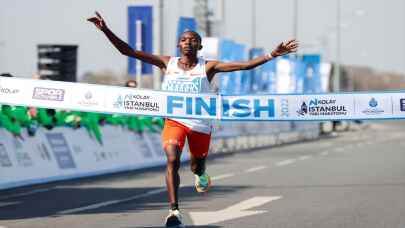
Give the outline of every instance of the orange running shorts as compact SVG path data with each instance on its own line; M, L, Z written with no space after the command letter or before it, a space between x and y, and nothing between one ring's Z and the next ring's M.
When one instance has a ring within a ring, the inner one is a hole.
M165 122L162 134L162 138L163 150L169 145L175 145L179 146L180 150L182 150L185 144L185 139L187 138L189 146L190 152L194 158L204 158L208 155L209 147L211 136L211 134L207 134L199 132L193 131L189 128L175 121L170 119L166 119Z

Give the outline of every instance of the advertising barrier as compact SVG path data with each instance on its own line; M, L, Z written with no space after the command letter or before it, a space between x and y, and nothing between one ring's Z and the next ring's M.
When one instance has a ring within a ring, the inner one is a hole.
M101 145L94 139L90 137L85 129L80 129L74 130L67 128L57 128L50 131L43 129L39 129L37 135L34 137L23 136L25 141L14 137L3 129L0 129L0 189L4 189L14 187L82 177L91 176L122 171L126 171L165 164L166 160L161 145L159 133L150 133L136 134L120 127L112 126L105 126L103 129L107 143ZM184 153L182 157L183 161L189 158L188 153Z
M209 119L239 121L302 121L335 120L374 119L400 119L405 118L404 104L405 92L373 92L343 93L339 94L331 93L305 95L301 94L253 95L244 95L236 96L212 94L197 94L177 93L109 86L39 80L7 78L0 78L0 104L18 105L32 107L38 107L96 112L167 117Z
M24 130L21 138L15 137L4 129L0 128L0 190L5 189L60 180L79 178L159 166L166 164L166 158L162 148L160 132L150 132L136 133L120 126L102 126L101 130L104 136L104 142L102 146L85 128L76 129L57 127L51 130L39 128L35 137L29 137ZM287 122L280 123L270 122L266 123L252 122L233 122L216 123L210 148L210 156L219 153L226 153L249 149L272 146L284 143L317 138L319 134L318 124L312 123L301 123L292 131L291 123ZM181 159L186 162L189 158L188 147L185 146Z

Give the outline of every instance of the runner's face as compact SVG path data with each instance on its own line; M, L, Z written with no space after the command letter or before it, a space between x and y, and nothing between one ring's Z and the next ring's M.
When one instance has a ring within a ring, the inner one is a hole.
M198 49L199 51L202 47L201 48L201 43L198 37L194 34L189 32L186 32L182 34L179 41L178 46L180 49L180 53L183 55L197 55Z

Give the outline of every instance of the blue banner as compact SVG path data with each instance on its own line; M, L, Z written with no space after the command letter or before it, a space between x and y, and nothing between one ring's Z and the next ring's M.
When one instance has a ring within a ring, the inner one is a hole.
M152 47L153 39L153 13L152 6L129 6L128 9L128 42L131 47L135 49L137 41L136 38L136 21L141 19L142 23L142 35L141 33L142 41L142 48L141 50L149 53L153 53L153 45ZM129 57L128 60L128 74L132 75L136 75L136 59ZM142 73L147 74L152 74L152 65L142 62Z
M262 91L261 86L263 81L262 80L263 66L260 66L250 70L251 78L251 92L256 93ZM250 59L253 59L264 55L264 49L260 48L252 48L249 53L250 57Z
M234 94L245 94L249 93L250 89L251 81L250 72L246 71L236 71L235 74L236 74L236 78L231 78L237 83L234 89ZM234 43L233 54L233 61L247 61L247 56L245 52L245 45L237 43Z
M321 60L320 55L314 54L310 55L303 55L302 59L304 66L305 75L304 86L304 92L307 93L317 93L322 92L321 89L320 67L320 62Z
M233 41L229 40L221 40L220 42L219 53L219 57L220 61L227 62L233 61L233 58L232 53L234 44ZM235 85L234 84L235 80L229 80L234 76L234 72L229 72L231 73L222 73L220 74L219 93L222 94L232 94L232 89Z
M234 71L236 72L222 73L220 79L219 92L222 94L234 95L237 94L245 93L249 90L250 84L249 80L250 80L249 74L243 71ZM237 61L241 61L246 60L245 50L245 46L241 44L236 43L231 40L221 40L220 45L219 60L225 62ZM243 86L242 87L243 83L248 83L248 86Z
M277 81L276 68L276 64L277 60L273 60L264 64L263 67L261 82L262 82L260 91L266 92L269 93L273 93L273 94L277 93Z
M297 59L295 63L295 68L296 86L296 93L304 93L304 84L306 76L306 67L305 63L298 59Z

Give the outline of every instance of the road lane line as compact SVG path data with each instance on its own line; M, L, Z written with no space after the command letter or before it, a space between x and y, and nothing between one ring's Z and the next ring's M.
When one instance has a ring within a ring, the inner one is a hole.
M0 208L3 207L5 207L13 205L19 204L22 202L3 202L5 203L1 202L0 203Z
M235 176L235 174L231 173L227 174L225 174L212 177L211 176L211 180L219 180Z
M103 207L110 206L116 204L123 203L150 196L153 195L161 193L166 192L166 188L160 188L158 189L149 191L145 193L122 199L118 200L113 200L97 203L82 207L71 209L61 211L57 213L62 215L65 214L69 214L81 212L83 211L97 209ZM219 180L234 176L236 174L230 173L229 174L225 174L212 177L211 176L211 180ZM184 185L179 186L184 188Z
M246 170L243 172L247 173L259 171L267 168L267 166L256 166L258 167L253 167Z
M47 192L56 189L54 188L47 188L45 189L40 189L34 190L27 192L18 193L10 195L5 195L7 196L0 197L0 200L12 198L24 196L27 196L39 193Z
M276 166L283 166L291 164L296 162L296 159L286 159L288 160L284 160L276 163Z
M297 159L302 160L306 160L311 158L311 156L307 155L305 156L301 156Z
M166 188L159 188L161 189L152 190L142 194L134 196L119 200L115 200L107 201L90 205L78 208L65 210L57 213L58 214L68 214L80 212L84 211L89 210L95 209L116 204L122 203L134 200L141 198L147 197L152 195L162 193L166 191Z

